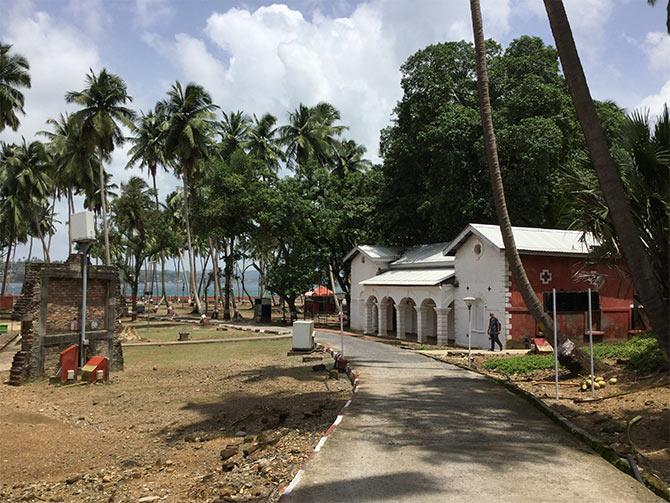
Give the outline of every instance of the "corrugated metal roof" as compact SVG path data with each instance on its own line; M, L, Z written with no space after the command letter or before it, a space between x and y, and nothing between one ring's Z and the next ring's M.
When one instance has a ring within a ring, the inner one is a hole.
M353 248L343 259L344 263L349 260L357 253L360 252L364 254L372 260L389 261L397 259L400 255L400 248L377 245L360 245Z
M453 258L444 256L443 251L449 243L435 243L418 246L409 249L398 259L390 264L390 268L419 267L445 265L449 265L453 264Z
M406 286L434 286L454 276L454 268L437 268L435 269L392 269L360 283L362 285Z
M587 255L596 242L592 235L587 234L582 241L583 231L522 227L512 227L518 252L556 254L570 254ZM498 225L480 224L470 224L444 251L444 255L453 255L471 234L476 234L482 238L487 240L500 249L504 249L502 236Z

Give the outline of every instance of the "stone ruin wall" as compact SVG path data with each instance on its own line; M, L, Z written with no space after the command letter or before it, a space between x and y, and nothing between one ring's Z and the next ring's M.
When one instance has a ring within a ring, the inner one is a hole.
M21 384L31 379L51 374L58 365L60 352L72 344L78 344L80 328L78 322L82 298L81 255L71 255L65 263L50 264L30 263L26 265L26 274L21 295L14 308L12 318L21 322L22 347L15 355L10 375L10 384ZM111 370L123 370L122 348L118 337L121 329L119 318L121 306L118 272L115 267L89 265L88 274L87 318L87 338L89 342L89 356L99 355L109 357Z

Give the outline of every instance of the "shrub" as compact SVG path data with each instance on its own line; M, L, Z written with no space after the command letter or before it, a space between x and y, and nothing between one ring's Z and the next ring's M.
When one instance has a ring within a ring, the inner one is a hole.
M632 338L627 341L610 343L599 343L594 345L594 355L596 359L611 358L629 359L629 366L637 372L644 373L648 373L668 367L668 361L660 348L656 339L649 334L643 334Z
M520 355L507 358L493 358L485 361L483 367L487 369L496 371L506 375L518 374L523 375L530 373L536 370L541 370L552 369L554 366L554 360L552 355Z

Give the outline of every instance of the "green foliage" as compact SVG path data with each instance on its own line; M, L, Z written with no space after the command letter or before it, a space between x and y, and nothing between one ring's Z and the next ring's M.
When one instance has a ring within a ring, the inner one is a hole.
M29 68L28 60L19 54L11 54L10 51L12 46L0 43L0 132L6 127L17 130L20 123L16 113L24 113L24 96L19 88L30 88L31 84L31 80L28 72Z
M598 359L627 359L631 368L640 373L644 374L668 367L668 361L664 354L661 350L656 339L648 333L644 335L636 336L626 341L618 342L594 344L594 357Z
M493 358L485 361L483 365L485 369L496 371L506 375L523 375L531 373L537 370L546 370L554 368L554 360L553 355L532 355L526 355L514 356L507 358Z
M663 288L662 294L666 301L670 298L670 278L667 271L670 265L670 113L666 105L663 113L654 124L650 120L648 114L636 112L625 118L613 148L613 155L630 202L633 214L644 245L659 281ZM571 197L571 204L566 207L565 218L574 227L591 233L601 242L596 252L608 258L617 258L621 256L621 247L595 174L583 156L565 174L566 187Z
M619 342L607 342L594 344L594 355L596 359L613 359L617 358L629 360L630 367L639 373L644 374L668 368L668 361L659 346L655 338L648 334L634 337L627 341ZM502 358L492 358L485 361L482 367L507 375L525 375L537 370L549 370L554 368L554 355L539 355L529 354Z
M410 245L418 242L451 240L468 222L496 223L490 191L488 171L484 154L474 68L474 48L470 43L462 41L431 45L410 56L401 68L403 96L395 108L395 123L382 132L381 150L384 180L379 219L390 244ZM536 37L522 36L503 50L495 41L487 41L488 64L491 76L491 94L501 167L511 221L516 225L557 227L560 223L560 210L569 199L562 182L562 168L573 165L579 148L583 147L583 139L565 83L559 69L557 52ZM619 108L608 107L608 132L613 133L623 115Z

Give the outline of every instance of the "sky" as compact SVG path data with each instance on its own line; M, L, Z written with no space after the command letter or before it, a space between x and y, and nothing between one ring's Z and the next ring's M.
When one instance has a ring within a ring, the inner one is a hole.
M341 111L343 123L349 127L346 135L367 147L369 159L378 161L379 131L390 123L394 106L401 96L399 67L408 56L429 44L453 40L472 39L468 0L298 0L273 4L259 1L205 0L0 0L0 41L8 43L29 60L32 88L26 91L26 114L18 131L1 131L0 141L32 140L45 126L45 119L73 109L63 101L66 91L83 89L86 72L105 68L124 77L136 110L150 110L176 80L203 84L223 110L243 110L249 114L271 112L283 123L300 102L310 105L327 100ZM670 37L666 34L664 1L652 9L644 0L564 0L593 96L598 99L611 99L629 110L643 108L657 114L670 98ZM554 45L541 0L482 0L485 34L505 45L521 35L536 35ZM127 145L117 149L108 168L118 185L140 170L126 169ZM67 253L67 234L61 222L52 244L51 259L64 259ZM157 182L162 198L179 183L169 174L161 173ZM57 204L60 221L67 219L65 202ZM27 248L19 247L16 258L27 256Z

